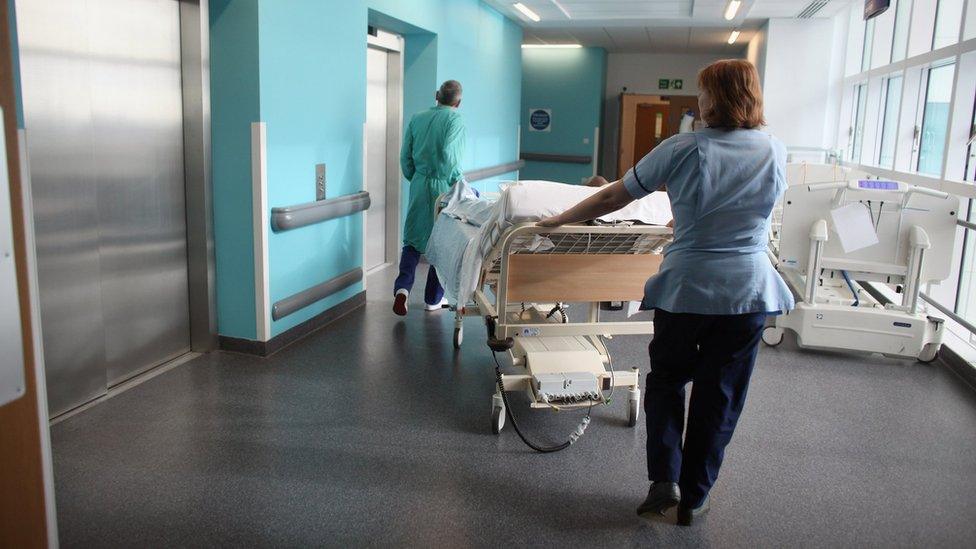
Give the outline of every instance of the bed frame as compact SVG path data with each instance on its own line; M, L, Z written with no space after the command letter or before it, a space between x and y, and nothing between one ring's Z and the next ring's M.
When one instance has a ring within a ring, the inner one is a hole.
M530 223L515 226L500 234L483 264L473 304L454 305L456 317L454 344L459 348L463 340L463 316L478 316L485 318L490 340L513 340L509 353L515 366L525 372L501 375L505 391L525 391L533 408L578 408L606 402L602 400L555 405L542 401L536 393L533 380L540 373L593 372L604 391L617 387L628 388L628 425L636 426L640 405L638 367L616 372L602 338L617 335L653 334L651 321L600 322L600 303L611 301L638 301L643 298L645 280L659 270L664 246L671 240L672 230L666 227L641 225L573 225L547 229ZM497 389L492 399L492 431L497 434L504 427L505 411L501 394ZM579 322L569 319L561 307L561 303L587 303L589 310L586 318ZM547 238L553 247L534 251L525 245L539 237Z

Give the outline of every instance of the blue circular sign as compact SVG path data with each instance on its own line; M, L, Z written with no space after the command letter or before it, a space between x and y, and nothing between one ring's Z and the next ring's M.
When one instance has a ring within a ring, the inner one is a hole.
M533 129L539 131L544 131L549 128L551 121L551 116L546 110L540 109L536 109L530 113L530 124Z

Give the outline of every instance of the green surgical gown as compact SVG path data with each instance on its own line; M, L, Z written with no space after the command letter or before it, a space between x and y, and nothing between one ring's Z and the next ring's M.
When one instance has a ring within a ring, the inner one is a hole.
M404 244L410 246L423 253L426 249L435 218L435 203L438 196L446 192L461 176L460 164L465 140L465 129L460 113L452 107L438 105L413 116L409 123L405 136L400 159L403 175L409 182L409 202L404 228Z

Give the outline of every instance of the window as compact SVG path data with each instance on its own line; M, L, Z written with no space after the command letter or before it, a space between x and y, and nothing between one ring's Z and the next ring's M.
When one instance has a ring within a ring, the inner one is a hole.
M942 176L942 163L945 150L945 142L948 126L948 118L953 82L955 64L946 64L929 69L926 90L919 146L919 151L917 168L918 172L929 175Z
M861 148L863 143L867 96L867 84L859 84L854 89L854 99L853 103L854 107L852 119L853 123L851 129L850 152L850 157L853 162L860 162L861 158Z
M969 4L967 10L964 30L963 39L966 40L976 37L976 0L969 0Z
M959 39L959 34L964 0L939 0L937 8L934 34L932 48L936 49L957 43Z
M894 28L893 32L891 61L896 62L905 58L908 44L908 34L912 0L896 0Z
M955 311L966 320L976 323L976 261L971 260L976 254L976 231L965 230L963 253L961 263L960 276ZM970 142L967 158L966 180L973 181L976 168L976 144ZM974 211L974 200L970 199L968 206L968 215L962 217L971 222L976 222L976 211ZM976 106L971 121L971 132L976 129ZM976 8L975 2L970 9Z
M871 63L873 47L873 41L875 20L872 19L865 22L865 28L862 54L861 71L865 71L871 68Z
M879 166L892 170L894 164L894 156L902 91L903 77L899 75L886 79L885 89L884 108L882 115L882 125L880 141Z

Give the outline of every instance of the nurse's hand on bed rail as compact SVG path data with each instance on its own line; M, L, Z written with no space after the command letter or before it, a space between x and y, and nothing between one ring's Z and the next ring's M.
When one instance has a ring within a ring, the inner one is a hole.
M626 189L622 181L618 180L605 186L598 192L592 195L571 208L556 216L546 218L538 222L536 226L545 227L557 227L563 225L588 221L618 210L631 203L635 200Z

